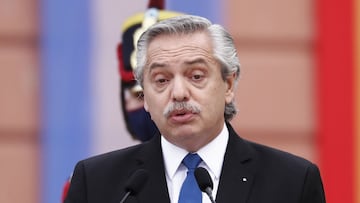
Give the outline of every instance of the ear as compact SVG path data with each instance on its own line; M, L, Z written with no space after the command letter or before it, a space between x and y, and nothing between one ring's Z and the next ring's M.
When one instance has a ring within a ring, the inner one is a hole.
M225 82L226 84L225 97L225 101L227 104L231 103L234 99L234 94L236 78L236 73L234 73L229 76L228 75Z

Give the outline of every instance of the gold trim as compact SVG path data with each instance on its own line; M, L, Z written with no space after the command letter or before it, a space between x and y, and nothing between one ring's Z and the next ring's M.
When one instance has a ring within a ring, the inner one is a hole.
M122 33L130 27L136 24L141 24L144 18L144 16L145 12L143 13L138 13L128 18L123 24L122 29ZM178 16L183 14L181 13L172 11L160 10L159 11L159 20L163 20L168 18Z

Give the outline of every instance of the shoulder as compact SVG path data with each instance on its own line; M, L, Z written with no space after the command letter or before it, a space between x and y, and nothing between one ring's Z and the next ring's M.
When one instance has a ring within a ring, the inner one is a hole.
M272 166L282 167L287 168L291 167L296 168L302 168L316 165L306 159L291 153L278 149L248 140L241 137L235 132L231 125L228 125L230 135L229 140L228 147L231 151L232 154L237 154L237 158L239 158L244 161L245 160L251 160L255 165Z
M139 159L143 159L147 154L151 153L158 148L154 147L150 147L155 145L147 143L149 142L147 142L125 148L105 153L98 155L82 160L83 163L89 166L96 165L107 166L105 165L111 164L113 167L115 163L121 164L125 163L129 165L131 162L135 162Z
M98 164L104 164L115 161L127 160L135 154L137 154L141 152L141 148L143 147L143 144L139 144L137 145L136 145L117 150L104 153L92 156L81 161L79 162L82 162L87 165Z
M310 161L299 156L278 149L247 141L246 142L254 149L256 156L253 163L257 166L255 170L259 181L261 181L262 185L267 185L270 192L275 193L278 191L285 191L283 186L286 186L287 195L300 198L302 202L325 202L325 197L320 172L318 166ZM272 184L276 182L277 184Z
M245 141L255 150L257 154L259 159L263 161L268 161L272 163L284 164L288 165L289 163L294 164L299 167L301 166L306 167L306 166L313 165L313 163L306 159L297 155L278 149L268 146L262 144L256 143L249 141Z
M230 124L226 124L229 130L229 135L228 149L231 149L231 152L239 155L236 157L242 160L252 160L252 162L260 163L263 165L274 165L276 164L280 166L285 166L294 165L294 167L304 167L313 166L314 164L307 160L301 157L270 146L268 146L248 140L243 138L237 134Z
M105 153L93 156L80 161L79 161L77 165L80 166L89 173L95 173L101 171L108 171L130 169L137 166L146 160L153 157L148 157L151 155L155 156L159 154L160 150L157 146L158 145L156 140L151 140L151 141L139 144L125 148Z
M128 178L135 170L139 169L144 161L149 159L148 154L151 154L157 151L157 141L153 142L153 144L145 143L110 152L98 155L79 161L76 165L74 170L68 195L69 202L87 202L87 198L94 200L94 202L111 202L106 198L111 198L110 193L114 194L119 193L118 189Z
M317 165L310 161L302 157L271 147L245 140L245 141L254 151L254 162L256 163L258 172L265 175L272 174L276 177L282 177L289 180L301 178L302 179L306 179L309 175L314 176L320 176L319 171Z

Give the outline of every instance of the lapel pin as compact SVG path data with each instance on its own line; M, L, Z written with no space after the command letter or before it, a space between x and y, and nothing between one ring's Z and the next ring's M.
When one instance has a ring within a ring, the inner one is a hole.
M247 178L245 177L243 177L242 180L243 182L247 182Z

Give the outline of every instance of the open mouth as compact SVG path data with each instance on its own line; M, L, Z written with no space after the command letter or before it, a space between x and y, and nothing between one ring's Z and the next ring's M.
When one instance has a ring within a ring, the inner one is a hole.
M178 113L174 115L176 116L182 116L188 113L184 112L182 113Z
M182 116L187 114L191 114L192 112L184 110L177 110L173 111L170 115L173 116Z
M182 110L184 111L175 111L170 114L170 118L172 122L179 123L183 123L191 121L194 116L197 113L190 112L192 111L188 111Z

